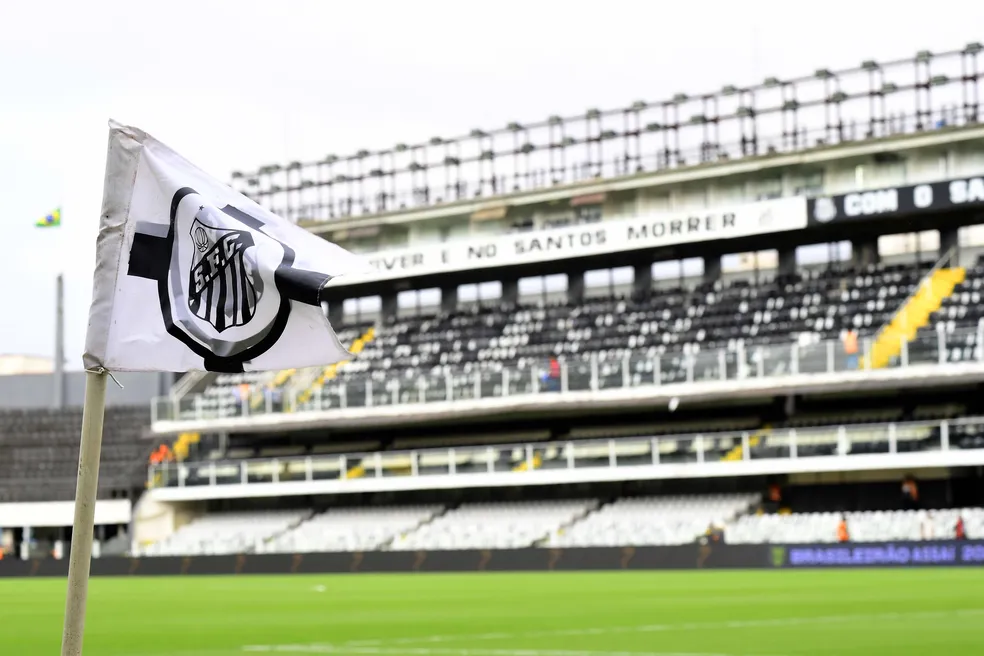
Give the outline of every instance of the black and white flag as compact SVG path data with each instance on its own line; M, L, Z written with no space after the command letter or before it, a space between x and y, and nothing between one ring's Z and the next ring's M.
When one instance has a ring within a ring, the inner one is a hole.
M322 288L335 276L367 271L369 263L273 214L191 164L166 146L138 129L111 123L102 212L97 247L97 258L84 361L86 369L104 368L111 371L176 371L203 370L225 372L256 371L331 364L350 357L329 324L321 303Z

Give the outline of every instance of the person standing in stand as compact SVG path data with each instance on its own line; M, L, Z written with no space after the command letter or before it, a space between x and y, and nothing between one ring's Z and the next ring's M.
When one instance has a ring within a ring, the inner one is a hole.
M964 521L962 515L958 515L956 522L955 527L954 535L956 540L966 540L965 526Z
M858 347L858 338L857 333L853 330L847 330L842 337L844 351L846 356L846 369L853 370L859 368Z
M846 543L850 541L850 537L847 522L846 515L842 515L837 527L837 538L838 542L842 543Z
M915 480L912 476L907 476L903 481L901 490L902 494L903 508L906 510L914 510L919 508L919 491L918 486Z

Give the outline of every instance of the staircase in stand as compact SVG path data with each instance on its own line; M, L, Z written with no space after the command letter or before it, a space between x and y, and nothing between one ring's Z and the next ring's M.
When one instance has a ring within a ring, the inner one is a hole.
M772 428L770 424L765 424L763 427L749 437L748 443L749 449L759 446L766 437L772 432ZM722 457L722 461L734 462L735 461L740 461L744 459L744 447L742 443L738 443Z
M874 369L887 367L893 359L901 354L904 346L915 338L919 330L927 325L933 313L939 310L943 301L953 293L956 286L964 281L966 272L963 267L943 267L953 259L953 251L946 254L920 282L915 292L909 296L889 322L880 330L870 348L859 364L862 369Z
M324 367L310 381L304 380L304 388L297 394L297 403L300 405L310 401L318 389L327 381L335 378L339 369L350 361L346 360L341 362ZM375 327L370 327L363 335L356 339L348 349L353 355L359 354L375 337Z

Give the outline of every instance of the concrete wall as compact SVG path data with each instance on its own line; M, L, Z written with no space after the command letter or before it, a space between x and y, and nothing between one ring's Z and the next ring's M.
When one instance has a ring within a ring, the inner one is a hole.
M18 375L0 376L0 409L52 407L54 396L54 378L52 374L24 374ZM107 395L107 405L114 406L150 404L153 397L167 394L173 375L154 373L120 373L114 375L123 386L123 389L109 380ZM79 407L83 405L85 381L85 373L80 371L65 373L65 407Z

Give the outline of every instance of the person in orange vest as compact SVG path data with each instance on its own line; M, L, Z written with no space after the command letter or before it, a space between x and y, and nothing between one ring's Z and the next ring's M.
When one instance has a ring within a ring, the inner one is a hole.
M846 356L846 368L849 370L857 369L859 364L858 357L858 340L857 333L852 330L847 330L843 336L843 345Z
M850 540L846 517L842 515L837 527L837 536L838 542L843 543L849 542Z
M915 480L912 476L907 476L903 481L902 487L903 507L906 510L914 510L919 508L919 491L918 486Z

